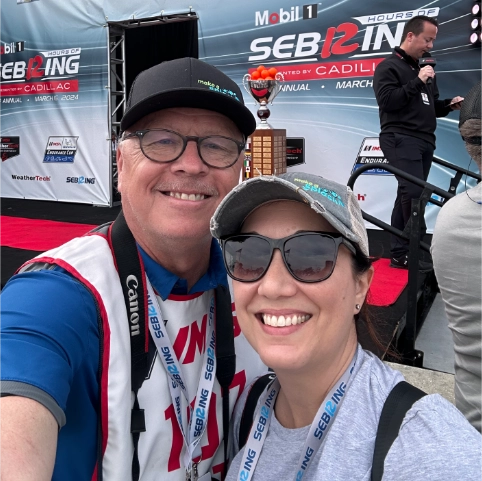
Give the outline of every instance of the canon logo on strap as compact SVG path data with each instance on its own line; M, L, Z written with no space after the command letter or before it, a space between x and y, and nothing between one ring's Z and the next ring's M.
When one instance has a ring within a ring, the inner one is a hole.
M131 337L135 336L140 334L139 323L139 315L138 294L137 292L138 284L139 286L137 277L133 275L129 275L126 280L126 284L129 289L128 291L129 305L129 317L131 333Z

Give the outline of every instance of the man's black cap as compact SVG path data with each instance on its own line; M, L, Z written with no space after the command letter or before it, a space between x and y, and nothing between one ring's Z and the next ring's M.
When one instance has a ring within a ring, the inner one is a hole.
M468 119L481 119L481 82L478 82L469 92L465 97L461 108L459 120L459 129Z
M245 106L241 91L236 83L217 68L194 58L187 57L161 63L142 72L134 80L127 103L127 109L121 121L121 130L124 131L139 120L152 112L168 108L185 107L205 109L220 113L231 119L246 137L256 129L256 122L250 110Z

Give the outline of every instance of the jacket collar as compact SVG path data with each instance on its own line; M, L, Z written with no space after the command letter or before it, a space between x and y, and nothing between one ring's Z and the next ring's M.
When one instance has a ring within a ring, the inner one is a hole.
M402 58L404 60L413 68L417 70L419 70L419 66L417 61L416 61L401 48L399 47L395 47L394 52L395 55Z

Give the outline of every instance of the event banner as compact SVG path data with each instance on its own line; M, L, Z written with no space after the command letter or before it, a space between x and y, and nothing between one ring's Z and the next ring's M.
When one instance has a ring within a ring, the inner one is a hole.
M389 2L378 0L331 0L314 3L296 3L291 0L263 1L246 0L223 6L220 1L209 15L201 15L202 37L200 41L202 57L223 70L240 84L245 73L260 65L274 67L285 76L285 84L271 107L270 124L275 128L286 128L288 138L304 138L304 163L290 169L315 173L345 184L356 167L364 163L385 161L377 140L380 131L379 112L373 89L373 74L376 66L390 54L395 46L400 46L404 24L415 15L435 16L440 24L432 53L437 63L435 69L441 98L452 98L457 95L464 96L481 77L481 50L469 44L471 1L440 0L423 4L410 0L403 2ZM385 171L371 169L357 179L354 189L365 211L389 223L397 186L397 180ZM464 168L469 167L470 160L458 131L458 112L452 112L447 117L438 119L436 156ZM447 190L453 172L433 163L428 181ZM433 227L439 208L429 203L426 213L429 230ZM255 113L254 102L247 93L244 98ZM457 191L466 190L464 177ZM472 162L470 169L477 172L477 166ZM473 186L473 180L467 180L467 186Z
M107 82L107 34L98 11L82 11L78 3L40 0L31 3L16 0L1 3L2 30L1 35L1 78L0 91L1 113L1 155L2 159L1 186L2 197L55 200L108 205L111 199L108 131Z
M200 58L220 68L241 86L243 76L258 66L275 67L286 78L272 107L269 122L273 127L286 129L291 170L312 172L345 184L357 166L385 159L379 148L379 113L373 90L373 71L400 43L404 25L416 14L438 18L439 28L432 53L436 61L436 74L441 99L464 96L481 77L480 49L469 44L471 1L436 0L423 6L412 0L400 3L377 0L328 0L316 3L297 3L290 0L229 2L218 0L193 0L185 4L177 0L159 0L133 3L127 0L96 0L74 4L57 0L30 1L2 2L1 62L2 196L67 200L108 205L110 198L110 134L108 130L107 52L108 22L195 12L198 17ZM357 179L354 189L365 211L388 222L396 192L397 181L381 169L370 169ZM438 119L436 157L477 172L477 167L470 160L458 131L458 112L452 112L447 117ZM433 163L428 181L447 190L454 172ZM426 214L428 226L432 228L439 208L429 204ZM473 180L462 178L457 192L474 185ZM247 92L244 99L254 114L258 109Z

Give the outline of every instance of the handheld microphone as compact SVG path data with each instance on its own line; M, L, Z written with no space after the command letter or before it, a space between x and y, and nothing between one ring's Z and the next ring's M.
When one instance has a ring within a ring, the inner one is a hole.
M423 56L419 60L419 67L422 68L426 66L432 66L433 68L436 66L436 62L435 58L433 58L429 52L424 52ZM432 78L428 78L426 83L431 85L432 81Z

